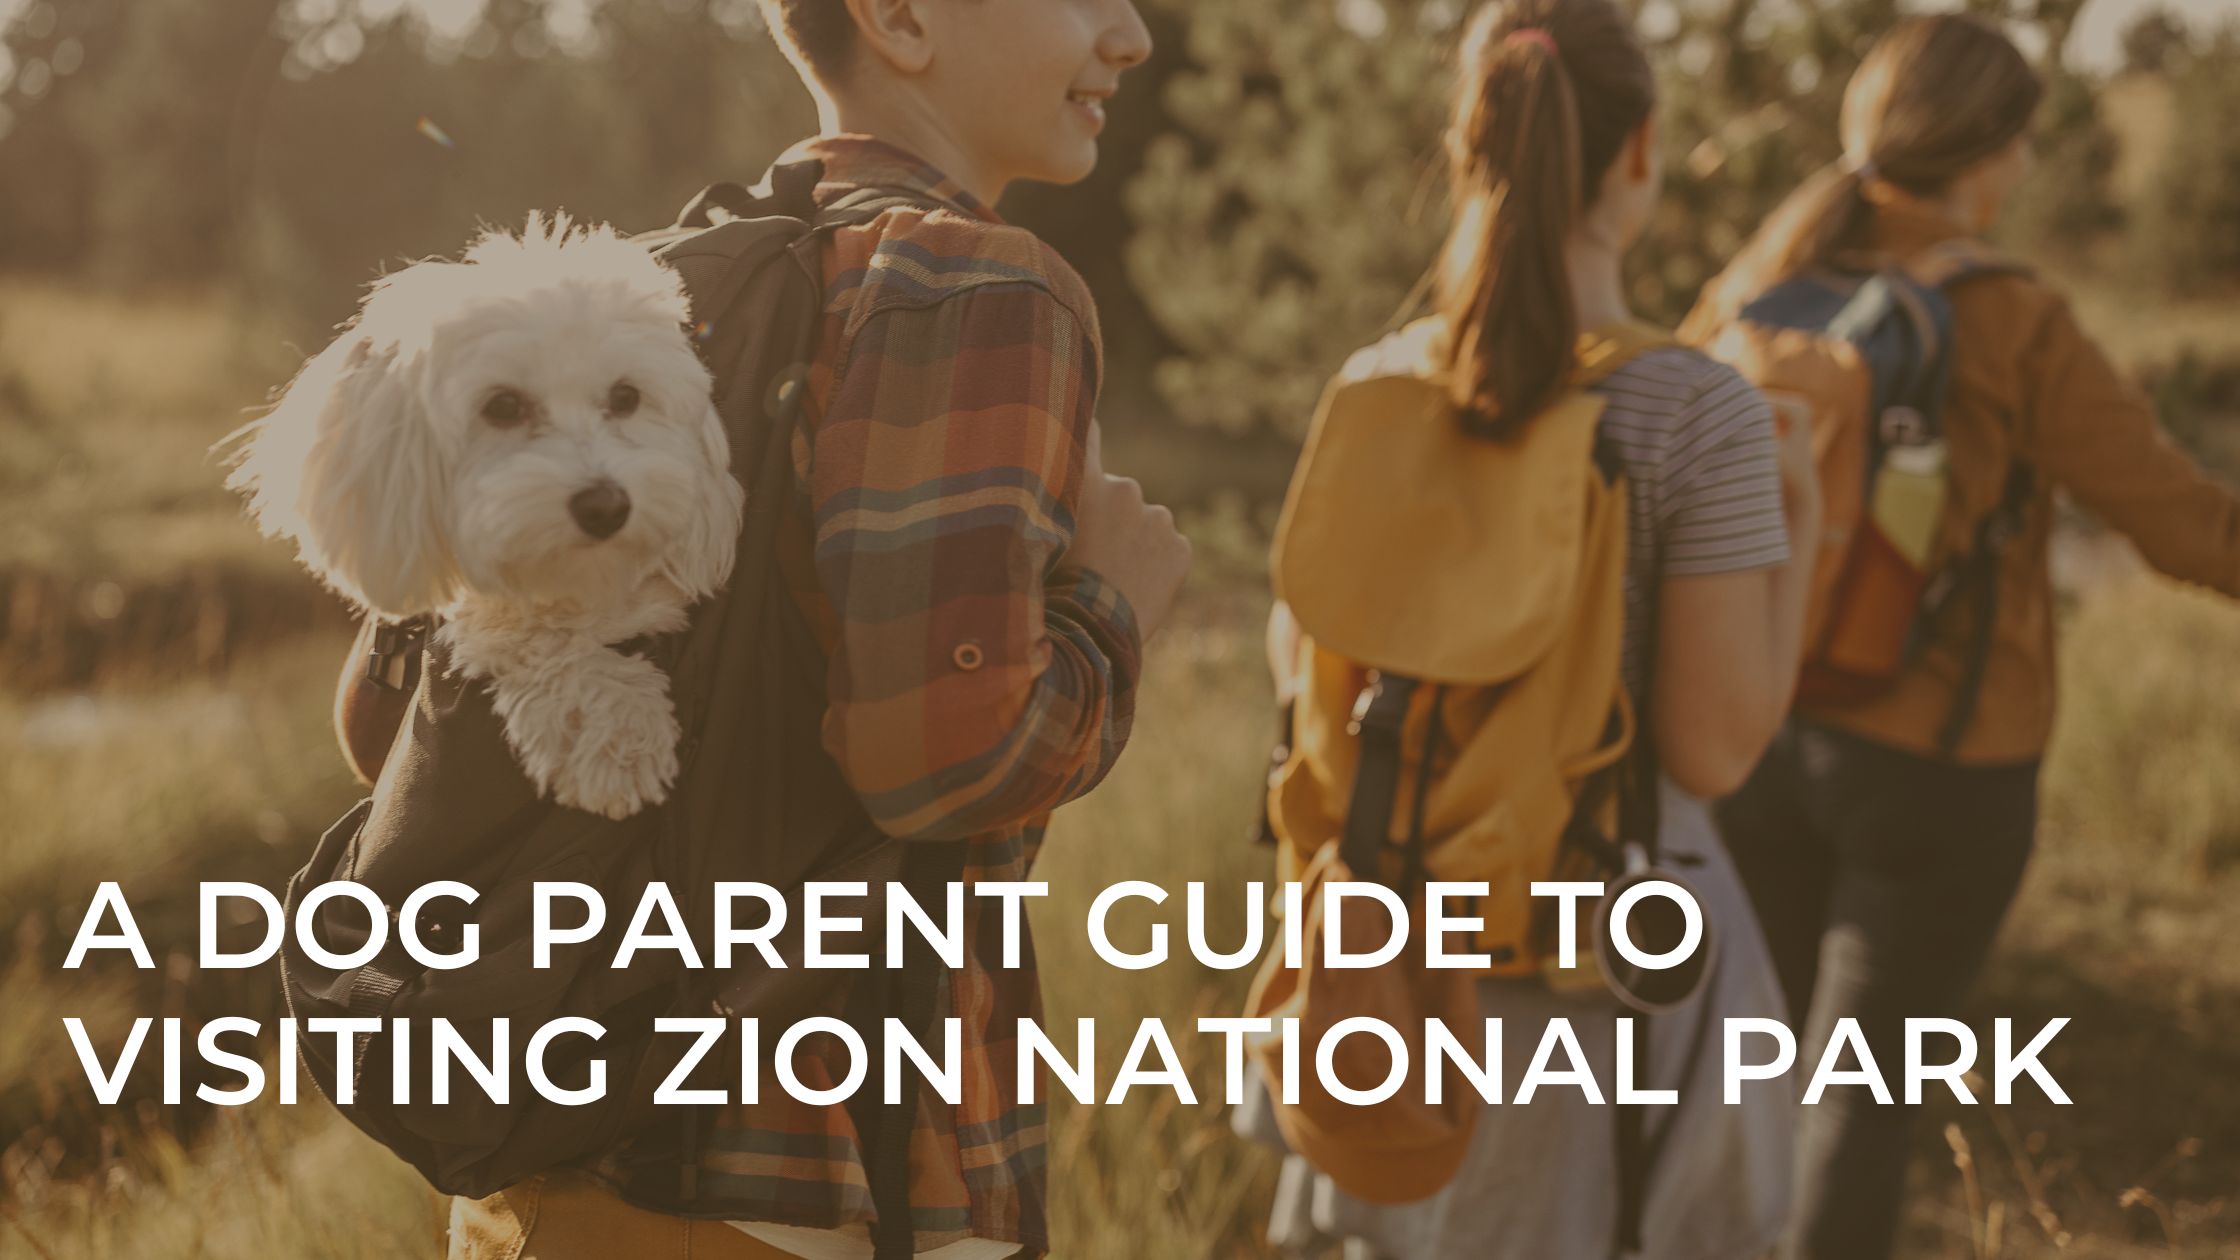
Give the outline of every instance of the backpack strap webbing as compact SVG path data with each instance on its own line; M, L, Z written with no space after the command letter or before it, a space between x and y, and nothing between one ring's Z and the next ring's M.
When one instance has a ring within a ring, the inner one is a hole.
M914 1072L899 1073L895 1099L889 1103L860 1093L854 1110L875 1217L872 1227L874 1260L907 1260L916 1253L916 1231L910 1184L909 1153L918 1110L920 1079ZM883 984L859 985L857 997L869 1000L852 1004L867 1045L883 1044L883 1019L891 1015L924 1042L942 1018L936 1004L944 989L939 957L930 943L914 934L905 940L902 967L885 975ZM902 881L912 899L923 906L945 900L945 887L962 879L967 860L967 841L911 842L905 851ZM816 234L869 223L894 209L942 209L941 202L921 192L871 185L852 191L814 214Z
M1905 259L1898 267L1914 282L1928 288L1942 290L1979 276L2000 274L2029 275L2032 269L2026 264L1972 237L1960 235L1930 246Z
M1997 626L2000 604L2001 571L2007 550L2020 532L2036 487L2036 478L2026 463L2014 462L2000 503L1979 525L1973 549L1959 564L1967 570L1965 579L1976 593L1975 622L1951 710L1938 733L1938 753L1950 759L1966 735L1978 710Z
M820 226L851 225L870 221L891 210L909 208L935 210L947 208L946 204L929 194L896 187L868 185L856 188L820 211L817 217Z
M1651 717L1653 685L1645 685L1635 711L1633 738L1623 759L1609 772L1616 776L1618 842L1621 855L1627 845L1638 845L1653 865L1659 859L1661 826L1660 767ZM1631 1257L1642 1250L1649 1180L1660 1151L1647 1135L1645 1110L1641 1105L1614 1105L1617 1206L1615 1226L1618 1255ZM1636 1074L1648 1072L1650 1016L1645 1012L1627 1013L1621 1003L1619 1015L1619 1035L1630 1039L1630 1061ZM1646 641L1654 642L1653 620Z
M2000 501L1979 525L1971 550L1948 565L1926 594L1906 653L1909 659L1915 658L1961 587L1973 591L1976 619L1963 657L1962 672L1951 708L1938 732L1937 747L1941 755L1951 757L1971 726L1978 709L1998 619L2000 572L2008 545L2020 532L2037 484L2032 469L2018 460L2013 465ZM1959 236L1929 246L1904 261L1899 269L1917 284L1942 295L1968 280L1995 275L2031 275L2029 266L1971 237ZM1939 389L1950 389L1950 332L1939 352L1936 377Z
M1615 1251L1618 1256L1631 1256L1641 1252L1649 1176L1654 1157L1648 1137L1643 1105L1618 1103L1614 1105L1617 1210L1614 1222ZM1628 1059L1635 1074L1643 1074L1650 1041L1647 1030L1648 1016L1639 1012L1630 1013L1622 1003L1618 1005L1617 1036L1627 1041Z
M1419 681L1402 675L1376 672L1359 695L1349 728L1360 742L1359 761L1339 852L1355 879L1381 880L1383 850L1391 824L1401 776L1403 729Z
M1339 852L1355 878L1389 883L1382 876L1383 849L1397 800L1404 760L1404 727L1414 697L1426 684L1398 674L1378 673L1360 695L1352 724L1362 746L1352 799ZM1413 896L1427 875L1424 846L1429 794L1444 731L1442 711L1448 688L1432 684L1424 738L1413 789L1402 872L1394 887L1404 898Z
M822 319L803 319L785 372L760 403L760 426L744 424L756 401L729 397L759 323L733 311L764 266L791 266L794 282L822 288L818 251L822 238L833 230L867 223L894 208L938 205L925 195L889 188L860 188L821 208L814 201L824 167L813 161L773 167L760 187L751 190L734 183L713 184L688 203L668 244L713 237L734 220L791 218L803 225L780 252L743 248L717 271L683 270L694 317L702 321L699 348L715 379L715 396L733 434L751 434L757 445L740 552L741 565L774 563L779 520L793 474L790 443L807 414L807 368L815 353ZM915 1242L907 1160L918 1100L916 1079L904 1072L893 1104L861 1091L848 1105L856 1121L866 1177L875 1208L874 1244L877 1260L912 1256ZM936 1000L942 989L938 958L926 941L906 940L903 968L860 976L846 1003L850 1019L869 1045L882 1044L884 1020L892 1015L923 1041L937 1022ZM962 878L965 842L913 843L904 853L902 883L922 905L944 900L945 885ZM697 1197L699 1150L704 1132L698 1115L690 1108L681 1120L685 1138L679 1168L680 1193L688 1204ZM798 619L799 608L781 599L775 615ZM776 828L783 820L769 817L763 825Z
M1660 767L1651 720L1651 689L1646 686L1633 707L1631 738L1624 756L1582 791L1566 836L1604 864L1623 871L1625 847L1637 844L1653 863L1658 852L1661 817L1659 786ZM1641 1250L1649 1177L1656 1158L1641 1106L1614 1106L1617 1210L1613 1224L1617 1255L1634 1255ZM1676 343L1669 333L1644 325L1624 325L1612 339L1615 351L1591 366L1582 362L1582 386L1596 386L1636 356ZM1647 1014L1627 1011L1620 1005L1618 1035L1629 1039L1630 1058L1636 1072L1644 1071L1649 1043ZM1596 459L1606 478L1614 481L1624 471L1614 444L1597 439ZM1595 819L1613 794L1617 810L1615 843L1600 834ZM1624 712L1613 710L1611 724L1621 729L1626 721ZM1654 610L1643 641L1655 643Z
M1403 894L1412 896L1426 881L1425 840L1430 788L1444 736L1443 710L1448 688L1441 684L1433 688L1427 710L1425 735L1414 788L1403 874Z
M728 219L751 218L777 214L808 220L815 214L814 192L823 175L823 164L815 159L771 167L762 184L752 190L729 180L710 185L694 196L680 212L677 227L683 229L711 227Z
M1280 838L1275 830L1270 802L1272 794L1284 769L1291 760L1295 738L1296 701L1287 701L1278 706L1276 736L1269 755L1265 790L1260 793L1256 819L1248 831L1248 839L1256 846L1271 847L1277 844Z
M871 1226L875 1260L907 1260L916 1252L916 1230L910 1190L909 1152L918 1109L920 1077L911 1070L897 1075L895 1099L885 1102L874 1089L860 1090L847 1105L857 1127L875 1218ZM884 1044L883 1022L891 1015L923 1043L942 1018L936 1004L942 992L940 960L931 942L912 932L903 943L903 966L896 970L860 974L849 1003L849 1018L868 1047ZM905 851L902 882L918 905L944 902L946 885L960 881L966 864L967 841L909 842Z
M1636 320L1630 320L1583 332L1579 348L1571 380L1573 388L1593 390L1640 355L1681 344L1670 331Z

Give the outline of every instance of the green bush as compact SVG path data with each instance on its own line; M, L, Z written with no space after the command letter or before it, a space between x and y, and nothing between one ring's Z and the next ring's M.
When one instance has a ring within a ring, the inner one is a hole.
M2050 253L2083 249L2124 223L2124 214L2113 198L2110 182L2119 154L2118 140L2100 116L2096 85L2072 74L2053 75L2040 110L2034 167L2005 212L2002 236L2024 249Z
M2240 35L2228 33L2206 48L2177 58L2171 81L2175 119L2151 195L2141 207L2132 241L2138 272L2151 282L2182 293L2224 290L2240 282L2240 131L2229 124L2240 115Z
M2188 346L2174 361L2141 369L2139 381L2153 399L2162 425L2200 460L2232 480L2240 481L2240 357L2210 357Z

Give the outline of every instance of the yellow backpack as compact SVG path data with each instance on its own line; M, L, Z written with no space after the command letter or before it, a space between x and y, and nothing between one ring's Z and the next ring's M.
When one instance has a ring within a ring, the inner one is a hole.
M1489 975L1540 976L1563 988L1601 983L1584 949L1574 968L1556 968L1553 901L1528 896L1533 881L1608 877L1620 851L1611 835L1620 796L1653 798L1654 784L1618 791L1636 729L1621 677L1629 500L1623 478L1597 458L1603 400L1590 388L1640 352L1673 343L1660 331L1631 325L1583 335L1572 387L1510 439L1491 440L1465 432L1442 376L1444 326L1425 320L1356 355L1325 394L1287 498L1273 552L1273 581L1302 631L1292 661L1291 735L1270 780L1266 809L1282 880L1306 883L1305 967L1291 968L1272 950L1249 996L1247 1015L1299 1020L1300 1044L1313 1047L1336 1021L1365 1014L1387 1021L1408 1042L1410 1082L1384 1105L1357 1108L1325 1095L1310 1070L1288 1085L1277 1039L1254 1044L1287 1142L1352 1195L1380 1203L1422 1198L1446 1183L1466 1152L1477 1099L1451 1067L1443 1104L1425 1104L1423 1020L1442 1017L1457 1032L1478 1026L1472 973L1425 968L1420 932L1390 965L1368 970L1321 969L1321 884L1372 879L1399 890L1421 927L1423 879L1490 884L1474 913L1485 921L1470 950L1490 957ZM1390 1053L1372 1036L1340 1041L1334 1070L1353 1086L1386 1079Z

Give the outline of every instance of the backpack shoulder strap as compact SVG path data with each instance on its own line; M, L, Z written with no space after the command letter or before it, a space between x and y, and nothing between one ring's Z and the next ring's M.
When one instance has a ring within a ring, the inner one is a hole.
M727 180L704 187L685 204L672 225L635 235L632 239L667 260L690 244L692 253L706 253L711 242L721 243L728 238L710 232L734 221L787 218L805 223L816 215L815 190L822 177L822 163L813 160L772 167L761 184L751 188Z
M737 348L722 345L727 316L767 264L790 252L811 281L816 279L812 262L798 246L813 233L818 212L814 191L822 178L823 164L814 160L772 167L761 184L751 190L734 182L713 183L694 195L679 213L675 225L633 238L679 274L687 294L696 344L715 375L719 404L729 383L726 371Z
M814 159L771 167L761 184L749 190L734 182L720 182L702 189L681 211L677 222L680 228L707 228L732 219L745 219L780 215L806 221L816 214L815 190L823 179L823 163Z
M1961 236L1937 243L1904 260L1899 269L1917 284L1932 290L1946 290L1971 278L1999 274L2027 276L2033 274L2029 265L1972 237Z
M1581 337L1572 382L1574 388L1591 389L1641 355L1682 344L1672 332L1644 322L1631 320L1609 327L1590 331Z
M2000 501L1978 526L1972 547L1931 580L1909 636L1908 656L1917 651L1928 630L1941 621L1950 598L1962 584L1974 589L1978 620L1964 651L1962 673L1952 707L1938 733L1938 750L1950 757L1973 722L1989 657L1999 597L1999 569L2008 540L2018 532L2033 495L2035 479L2027 463L2014 463ZM1954 331L1948 294L1956 286L1974 278L1993 275L2031 276L2030 266L1970 237L1958 237L1934 245L1905 260L1897 269L1939 307L1943 338L1928 378L1933 406L1922 409L1941 432L1941 406L1952 375L1949 350Z
M1571 386L1576 390L1595 390L1607 379L1642 354L1682 344L1671 332L1639 321L1630 321L1613 327L1594 331L1581 338ZM1593 459L1605 482L1615 483L1623 473L1623 464L1617 449L1598 426L1593 446Z
M945 209L946 204L927 194L906 189L881 186L865 186L854 190L815 213L815 223L822 228L853 226L869 222L890 211L898 209Z
M1618 810L1616 839L1622 844L1638 844L1653 858L1659 829L1658 768L1652 729L1647 723L1648 696L1645 692L1636 706L1630 698L1620 697L1621 709L1613 715L1613 723L1631 731L1627 754L1600 777L1606 790L1614 791ZM1576 387L1592 389L1640 355L1681 344L1672 332L1636 320L1599 332L1582 341ZM1614 482L1623 469L1616 452L1597 430L1595 458L1606 478Z

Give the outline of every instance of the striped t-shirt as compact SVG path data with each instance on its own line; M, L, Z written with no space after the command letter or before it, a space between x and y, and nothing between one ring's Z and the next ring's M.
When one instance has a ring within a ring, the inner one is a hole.
M1647 678L1658 587L1665 578L1723 574L1778 566L1790 557L1771 410L1762 396L1731 368L1685 348L1661 348L1640 355L1605 378L1595 389L1608 400L1599 434L1626 474L1630 499L1624 678L1637 699Z

